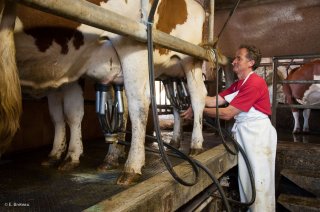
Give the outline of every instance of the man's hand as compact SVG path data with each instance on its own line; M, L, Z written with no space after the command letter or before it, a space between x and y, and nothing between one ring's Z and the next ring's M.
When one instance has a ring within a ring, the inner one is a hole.
M183 119L187 119L192 120L193 118L193 111L191 105L186 111L180 114L180 115Z

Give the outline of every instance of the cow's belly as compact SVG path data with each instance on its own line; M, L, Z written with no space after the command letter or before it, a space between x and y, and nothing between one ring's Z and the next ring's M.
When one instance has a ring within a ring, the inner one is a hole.
M155 52L155 60L154 58L155 64L155 77L158 78L169 77L180 78L185 77L185 70L184 66L186 65L187 60L191 60L186 58L182 59L178 59L177 57L173 57L170 55L163 55L161 56Z
M44 90L52 88L57 88L64 84L78 80L81 76L85 74L99 82L108 83L112 81L119 83L123 81L120 69L120 64L116 54L109 41L105 40L101 40L97 42L99 35L89 39L85 34L84 44L79 49L75 49L71 39L68 43L68 51L65 55L61 53L61 46L53 42L51 46L44 52L39 51L34 42L33 38L24 34L18 34L16 37L17 61L19 71L19 75L22 86L32 89Z
M20 81L23 86L29 86L35 89L43 89L49 87L58 87L64 83L69 81L73 81L83 74L79 72L81 69L81 65L85 60L80 60L79 56L82 50L82 49L75 50L72 45L68 45L69 47L69 51L66 55L61 53L61 47L57 44L54 41L51 46L44 52L39 51L37 47L34 43L33 37L23 34L16 34L15 41L16 39L16 48L17 64L19 72ZM79 61L76 64L75 61Z

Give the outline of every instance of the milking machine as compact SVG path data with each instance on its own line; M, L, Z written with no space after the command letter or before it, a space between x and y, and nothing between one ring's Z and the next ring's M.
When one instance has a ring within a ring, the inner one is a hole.
M118 141L118 133L122 131L123 121L124 108L123 97L123 85L116 85L96 84L95 88L96 92L96 112L98 115L99 122L102 129L105 137L105 141L108 143L114 143Z
M166 95L170 101L174 108L181 112L185 111L191 104L190 95L187 88L185 79L173 78L169 78L162 81L163 84L165 89Z

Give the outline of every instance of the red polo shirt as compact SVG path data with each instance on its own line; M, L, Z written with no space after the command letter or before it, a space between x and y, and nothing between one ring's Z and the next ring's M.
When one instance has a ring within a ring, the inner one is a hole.
M267 115L271 115L271 107L269 94L267 85L264 79L259 76L255 73L252 73L243 86L244 80L239 80L231 85L229 88L218 94L223 98L227 95L239 90L239 92L235 98L230 102L230 106L231 105L238 109L242 111L248 112L252 106L257 110Z

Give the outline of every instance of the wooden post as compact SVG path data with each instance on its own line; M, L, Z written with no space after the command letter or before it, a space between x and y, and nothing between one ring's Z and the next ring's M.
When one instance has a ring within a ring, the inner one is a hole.
M144 24L140 23L91 3L84 0L77 0L76 2L68 0L27 0L12 0L30 7L60 16L65 18L108 31L125 36L129 36L141 42L146 42L147 40L146 26ZM172 50L199 58L209 60L209 56L206 54L206 50L201 47L182 40L183 39L176 38L160 31L154 29L153 34L154 44Z

